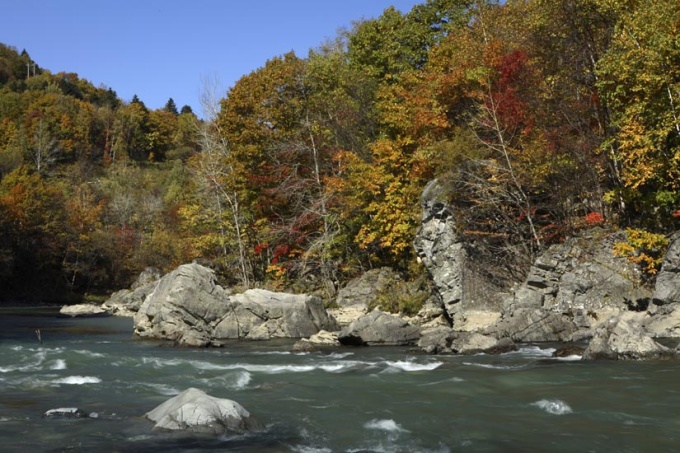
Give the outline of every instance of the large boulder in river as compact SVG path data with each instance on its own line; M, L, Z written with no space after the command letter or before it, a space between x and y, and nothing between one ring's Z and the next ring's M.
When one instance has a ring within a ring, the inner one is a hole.
M540 342L549 341L553 342L566 341L570 341L577 328L568 316L543 309L522 308L505 315L503 318L494 325L485 330L485 334L500 338L510 338L514 341L519 342Z
M342 329L338 336L338 340L341 344L353 346L372 345L383 345L387 346L404 345L411 345L416 343L420 335L420 328L409 323L400 317L382 312L378 310L375 310L370 313L365 315L353 322L348 326Z
M156 423L154 428L159 430L184 431L213 434L240 433L260 430L265 427L244 408L235 401L213 397L195 388L190 388L158 406L146 414L147 418Z
M655 338L680 338L680 303L673 303L660 306L654 306L650 309L655 313L643 321L644 330Z
M658 343L645 333L639 325L639 319L626 319L615 317L600 325L582 356L583 360L603 359L624 360L634 360L668 358L674 356L674 351Z
M507 338L498 339L494 337L473 332L461 332L445 327L438 327L424 330L418 342L418 346L426 352L432 354L453 353L466 355L482 353L491 354L498 354L517 350L517 347L511 339Z
M310 295L301 295L273 292L262 289L253 289L240 294L230 296L226 311L216 322L212 335L217 340L242 338L254 340L267 340L273 338L298 338L309 337L323 330L333 331L338 329L337 323L326 311L322 301L319 297Z
M221 319L229 310L229 292L218 285L214 271L196 263L182 265L163 277L154 292L148 296L134 317L134 331L138 336L167 339L191 346L202 346L209 343L214 323Z
M249 290L241 294L232 295L218 284L214 271L196 263L181 266L161 279L153 293L148 296L135 316L135 332L138 336L172 340L182 345L193 346L219 345L221 340L241 339L263 340L273 338L297 338L308 337L322 330L337 330L337 324L327 313L320 298L314 296L277 293L259 289Z
M671 236L669 246L667 250L655 283L655 290L653 296L653 302L657 305L680 303L680 232L677 232Z

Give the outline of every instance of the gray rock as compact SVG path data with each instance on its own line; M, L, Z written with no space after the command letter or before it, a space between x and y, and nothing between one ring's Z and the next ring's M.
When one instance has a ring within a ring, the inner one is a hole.
M222 318L229 310L229 292L217 284L214 271L198 264L193 263L180 266L160 280L154 292L147 297L134 318L134 333L140 336L173 340L180 344L192 346L203 346L209 344L212 331L212 324Z
M461 332L455 331L450 328L441 328L426 329L422 334L417 345L424 351L433 354L451 353L471 355L480 353L493 354L498 354L513 351L518 348L511 339L507 338L497 339L494 337L472 332Z
M60 310L60 314L73 317L87 317L107 315L107 312L101 308L101 307L89 304L78 304L74 305L63 306Z
M446 311L448 319L453 320L457 314L466 309L499 311L505 292L504 286L498 283L496 278L490 277L488 263L478 261L474 255L467 252L466 245L458 235L455 220L445 201L445 190L439 180L433 180L426 186L421 197L423 212L420 227L414 240L414 245L419 259L427 270L434 284L439 301Z
M346 345L358 346L363 345L411 345L416 343L420 335L420 328L409 323L398 316L389 314L376 310L370 313L361 317L343 329L338 336L338 340L341 344Z
M569 316L543 309L520 308L510 313L506 313L502 319L485 331L486 335L491 335L497 338L502 338L507 337L517 342L527 342L570 341L573 333L577 330Z
M388 267L381 267L383 268L369 270L360 276L348 282L346 286L339 291L336 301L338 306L342 308L358 306L365 309L370 305L375 302L379 295L402 280L400 276L392 269Z
M237 339L264 340L274 338L297 338L308 337L322 330L337 330L337 323L326 311L320 298L315 296L278 293L257 289L234 295L217 284L214 271L196 263L181 266L161 279L153 292L146 299L135 316L135 333L140 336L172 340L181 345L196 346L219 345L222 340Z
M660 270L656 278L655 289L653 296L653 302L657 305L676 303L680 302L680 232L677 232L671 236L668 249L667 250Z
M123 289L112 294L109 299L102 304L101 308L105 310L111 315L129 317L133 317L145 300L148 295L154 292L162 275L159 269L152 267L147 267L139 276L137 280L131 285L130 289Z
M153 429L176 431L186 431L211 434L240 433L260 430L265 427L237 402L227 399L215 398L196 388L190 388L158 406L146 414L147 418L156 423Z
M573 315L577 311L592 312L606 308L615 308L626 311L630 305L642 300L648 300L651 295L650 291L642 284L641 275L636 266L625 258L613 255L614 243L625 240L625 234L621 232L612 233L596 228L585 233L580 237L569 238L565 243L551 246L538 258L530 270L527 279L517 290L505 306L505 312L521 308L544 308L554 312Z
M612 318L598 328L582 356L583 360L603 359L622 360L634 360L668 358L674 356L674 351L658 343L644 333L642 328L635 322L630 322L620 318Z
M680 303L672 303L655 308L654 314L643 321L643 326L650 335L655 338L680 338Z
M321 300L318 296L277 293L261 289L254 289L230 297L226 313L216 322L212 336L218 340L242 338L254 340L265 340L273 338L298 338L309 337L323 330L333 331L338 329L335 319L328 314Z

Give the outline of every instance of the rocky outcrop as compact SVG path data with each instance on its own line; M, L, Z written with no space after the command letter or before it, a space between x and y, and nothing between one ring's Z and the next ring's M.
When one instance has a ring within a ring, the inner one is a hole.
M643 321L642 325L648 334L655 338L680 338L680 302L659 306L654 306L649 309L650 316Z
M243 433L261 430L265 427L237 402L227 399L215 398L198 389L190 388L163 403L145 415L150 420L155 422L154 429L174 431L185 431L221 435L227 433Z
M457 330L476 329L480 326L465 323L466 310L484 311L497 314L492 316L498 317L504 294L503 288L482 270L489 265L477 262L475 255L468 252L464 243L456 232L455 220L445 201L445 191L438 179L429 183L424 190L421 199L423 214L421 225L414 241L414 245L419 258L426 268L436 288L436 293L446 312L448 318Z
M388 267L383 267L378 269L372 269L347 283L345 287L339 290L336 300L337 305L342 308L351 307L360 307L364 309L375 303L378 296L402 280L400 276L395 271Z
M392 315L376 310L370 313L360 318L341 330L338 336L338 340L341 344L350 346L381 345L393 346L402 345L412 345L416 343L420 335L420 328L409 323L397 315Z
M318 333L308 338L304 338L300 340L293 345L293 350L299 352L304 351L311 352L316 351L322 348L335 347L340 346L340 342L338 340L338 332L330 332L323 330Z
M542 309L521 308L514 311L506 313L496 324L486 329L486 333L497 338L503 338L507 337L517 342L541 342L550 341L554 342L567 341L571 341L572 336L577 329L570 318L564 314L552 312L548 310Z
M614 243L626 240L623 232L611 233L601 229L592 229L578 237L573 237L561 244L551 246L539 257L531 268L527 278L505 305L505 311L512 311L517 308L544 308L557 313L573 313L577 310L595 312L604 308L614 308L625 311L631 304L635 305L639 300L648 300L652 294L643 284L640 273L634 264L623 257L613 255Z
M650 336L646 335L636 319L627 320L620 318L612 318L599 326L582 356L583 360L603 359L624 360L634 360L668 358L675 355L674 351L654 341Z
M680 231L670 237L669 246L667 250L660 270L656 278L655 289L653 296L653 303L657 305L680 303Z
M89 304L77 304L75 305L71 305L63 306L60 310L60 314L65 316L78 317L83 317L102 316L107 315L107 312L98 306Z
M109 299L102 304L101 308L113 315L118 316L133 317L139 309L148 295L152 294L156 288L162 275L159 269L152 267L148 267L140 274L138 278L129 289L123 289L112 294Z
M255 340L265 340L273 338L297 338L308 337L317 333L321 330L337 330L338 326L334 319L328 315L321 299L315 296L277 293L261 289L254 289L230 297L226 312L216 321L212 336L217 340L235 339L240 338Z
M498 339L494 337L473 332L464 332L456 331L450 328L441 327L424 330L418 342L418 346L426 352L433 354L452 353L468 355L481 353L494 354L509 352L517 349L515 343L509 338Z
M259 289L249 290L241 294L232 294L217 284L216 277L212 270L196 263L181 266L161 279L152 294L147 297L134 318L134 331L138 336L172 340L182 345L193 346L219 345L221 341L231 339L263 340L273 338L295 338L308 337L322 330L337 330L337 325L332 317L328 316L321 300L315 296L277 293Z

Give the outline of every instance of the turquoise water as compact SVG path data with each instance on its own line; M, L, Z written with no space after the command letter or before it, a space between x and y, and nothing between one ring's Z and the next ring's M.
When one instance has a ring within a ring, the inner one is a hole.
M136 339L132 334L132 320L121 318L58 319L52 312L33 310L17 312L0 312L0 438L2 451L103 451L358 452L658 452L680 451L680 362L580 362L576 356L563 361L551 358L551 345L524 345L519 352L496 356L429 356L408 348L341 348L323 353L291 353L292 342L235 342L222 349L178 349L163 343ZM266 431L242 436L204 437L154 432L143 414L188 387L197 387L214 396L236 400L267 426ZM85 419L43 419L42 413L58 407L78 407L98 417ZM39 344L35 329L40 329L43 342Z

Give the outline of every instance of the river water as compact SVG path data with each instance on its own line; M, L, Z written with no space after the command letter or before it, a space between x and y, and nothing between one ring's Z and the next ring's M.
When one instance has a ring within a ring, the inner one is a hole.
M265 452L680 452L680 361L641 362L580 362L577 357L553 360L551 345L523 345L520 351L498 356L429 356L408 348L341 348L323 353L291 353L292 342L234 342L221 349L185 349L133 337L130 318L59 318L53 311L36 309L16 311L0 310L0 451L60 452L64 451L133 452L202 451ZM188 387L198 387L213 396L236 400L267 426L264 432L238 436L206 437L154 432L143 414ZM45 411L62 407L79 407L97 418L69 419L42 418ZM41 329L42 344L37 340L36 329Z

